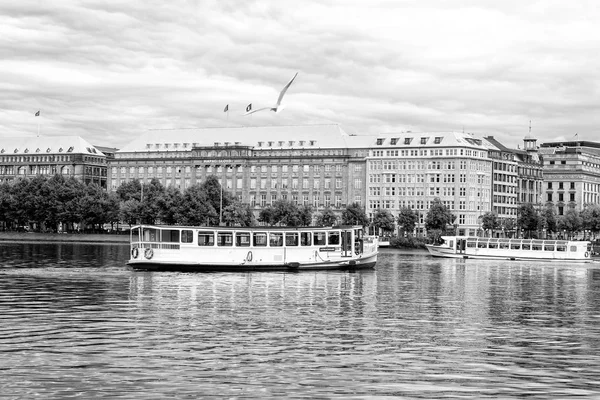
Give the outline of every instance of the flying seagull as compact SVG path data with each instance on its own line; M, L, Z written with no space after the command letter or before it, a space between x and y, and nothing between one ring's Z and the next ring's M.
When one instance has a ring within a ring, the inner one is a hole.
M270 107L265 107L257 109L252 110L247 108L247 112L243 115L248 115L259 111L266 110L270 110L276 113L277 113L283 110L285 108L281 104L282 99L288 89L298 74L299 73L296 73L293 78L289 81L281 91L278 98L277 102L274 106Z

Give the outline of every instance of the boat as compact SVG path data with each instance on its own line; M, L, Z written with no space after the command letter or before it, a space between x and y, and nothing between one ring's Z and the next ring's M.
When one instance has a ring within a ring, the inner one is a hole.
M591 262L592 247L590 241L522 239L452 236L441 236L442 244L426 245L429 252L434 257L488 259L561 261L586 262Z
M377 237L364 235L362 226L310 227L199 227L156 225L138 225L131 228L130 237L130 258L128 264L135 270L219 271L292 270L357 269L374 267L377 261L378 249Z
M382 248L383 247L389 247L390 245L390 237L388 236L379 236L378 239L378 247Z

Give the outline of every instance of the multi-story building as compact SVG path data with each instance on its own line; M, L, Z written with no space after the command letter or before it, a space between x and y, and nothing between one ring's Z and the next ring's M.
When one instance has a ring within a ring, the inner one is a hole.
M380 134L374 137L368 146L370 150L367 160L367 212L372 215L377 209L388 210L395 216L405 207L415 210L419 214L417 234L424 233L424 218L433 200L438 197L442 202L457 217L455 222L457 233L464 235L476 235L480 227L480 218L485 212L490 211L491 199L492 160L488 157L488 149L481 140L464 133L452 132L418 133L405 132Z
M106 188L107 168L106 156L102 152L79 136L54 136L52 137L34 137L0 138L0 181L11 181L18 177L30 177L38 175L52 176L58 174L70 177L74 177L85 183L94 183Z
M543 181L544 177L543 170L543 161L540 156L538 148L536 144L537 140L529 135L522 140L524 140L524 150L519 149L515 150L514 149L518 164L518 204L530 203L539 208L543 205Z
M544 200L546 204L552 204L556 209L558 216L563 215L567 209L582 210L586 204L600 204L600 143L585 141L546 142L541 145L540 152L543 156L544 170Z
M349 136L338 125L313 125L309 126L283 126L160 130L148 131L115 153L115 159L110 161L109 188L114 191L122 183L135 179L145 182L157 177L164 186L173 186L181 190L202 181L211 175L216 175L223 187L235 195L240 201L252 205L256 213L263 207L280 199L289 200L301 205L312 205L317 211L327 207L340 211L351 203L364 204L365 158L368 152L363 137Z
M488 148L488 155L492 162L492 211L497 215L500 220L512 219L516 220L518 204L517 205L518 189L518 163L515 151L506 147L499 142L492 136L484 137L484 142Z

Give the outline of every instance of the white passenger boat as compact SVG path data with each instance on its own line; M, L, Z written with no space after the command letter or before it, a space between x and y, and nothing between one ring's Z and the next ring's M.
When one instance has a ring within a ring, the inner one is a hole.
M377 238L373 236L364 236L362 226L314 227L254 227L250 228L234 227L199 227L147 225L141 225L131 228L129 264L135 269L148 270L170 270L203 271L228 270L237 271L270 270L348 269L371 268L376 264L378 252Z
M591 243L587 241L549 240L525 239L492 238L478 237L450 236L442 236L442 245L425 245L431 255L437 257L460 258L495 259L520 260L546 260L590 262L592 249Z
M378 247L389 247L390 245L390 237L388 236L379 236L378 239Z

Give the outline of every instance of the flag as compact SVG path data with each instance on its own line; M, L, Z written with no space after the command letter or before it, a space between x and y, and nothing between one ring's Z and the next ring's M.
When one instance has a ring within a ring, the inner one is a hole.
M246 112L250 112L252 109L252 103L250 103L246 108Z
M40 111L38 110L35 114L35 116L40 116Z
M228 104L227 104L224 109L224 112L228 112Z

